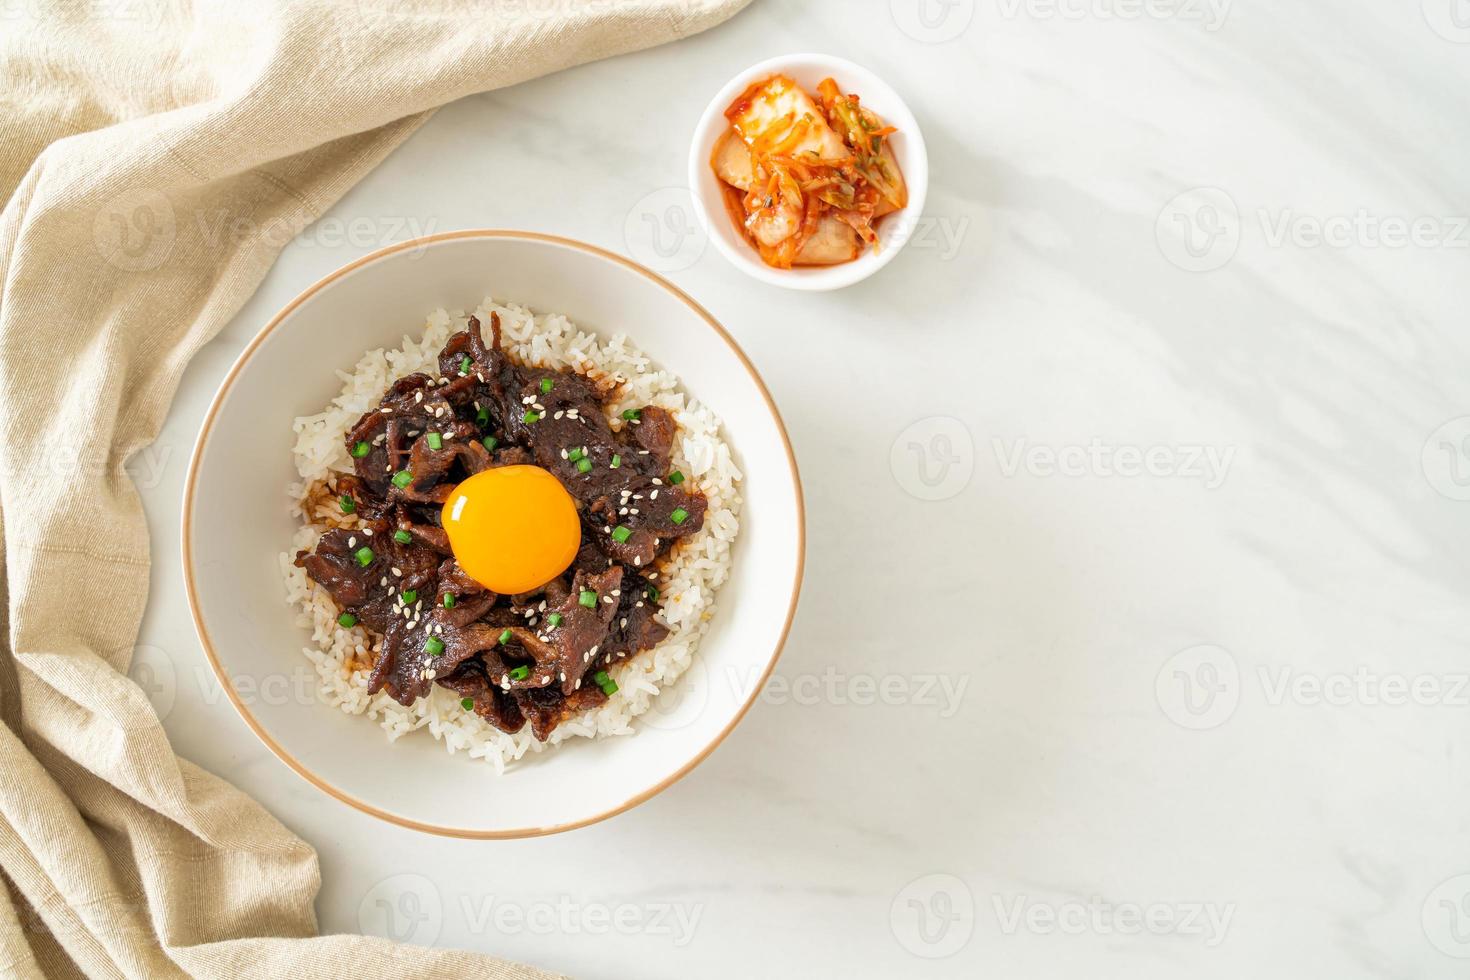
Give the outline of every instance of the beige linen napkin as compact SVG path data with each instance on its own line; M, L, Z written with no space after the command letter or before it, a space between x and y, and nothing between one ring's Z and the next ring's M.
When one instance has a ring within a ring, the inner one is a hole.
M698 32L734 14L746 0L0 0L0 185L8 199L0 218L0 528L4 540L0 719L0 976L540 977L540 972L465 953L411 949L357 936L317 937L313 901L320 881L315 853L237 789L173 754L150 703L126 675L149 584L149 548L143 512L122 464L156 437L185 364L251 294L282 246L413 132L434 108L454 99Z

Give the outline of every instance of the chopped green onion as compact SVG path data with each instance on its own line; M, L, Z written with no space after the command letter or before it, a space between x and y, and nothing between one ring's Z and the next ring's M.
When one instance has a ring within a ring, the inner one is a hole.
M430 449L434 450L438 450L442 449L442 438L439 432L431 432L427 434L426 440Z
M621 417L625 420L636 420L640 418L641 412L637 409L624 410Z
M402 593L401 596L402 601L405 606L413 605L417 600L418 596L416 590L407 590Z
M532 424L539 420L541 416L532 410L527 410L523 415L522 419L524 424Z
M585 452L579 447L573 449L569 452L567 457L570 462L578 462L586 456Z
M455 596L452 594L446 593L442 599L444 608L449 609L454 607L456 600Z
M671 514L670 518L674 524L681 525L687 519L689 515L687 511L680 507L675 509Z
M344 628L350 629L358 623L358 617L349 612L343 612L337 619L338 624Z
M356 508L355 501L350 495L344 494L339 499L340 508L342 513L347 514L354 513Z
M412 540L412 535L408 531L400 529L394 532L393 537L394 541L400 544L409 544Z
M610 468L616 469L620 467L621 461L621 454L615 454L611 456L610 464Z
M684 475L678 471L673 471L668 477L668 482L672 485L677 485L682 483L685 479Z
M485 438L482 442L485 448L489 451L494 451L498 444L498 440L494 436Z
M625 543L631 535L631 530L625 526L619 526L611 532L612 539L618 543Z
M601 685L601 689L605 695L610 696L619 690L618 685L610 677L605 684Z
M509 675L512 680L519 681L526 680L530 674L530 668L525 665L521 665L514 668L509 671Z
M579 604L584 607L591 609L596 608L598 596L595 592L588 590L581 590L579 597Z
M554 628L560 626L563 621L563 616L559 613L550 613L547 618L547 623Z
M438 656L444 652L445 646L443 640L436 636L428 638L425 645L425 652L432 656Z
M401 470L394 474L391 482L396 486L400 488L405 488L412 482L413 478L410 470Z
M553 390L554 382L549 378L543 378L540 382L539 386L542 393L549 393Z
M466 375L469 373L472 363L471 358L467 355L462 357L460 364L460 371L461 375Z
M488 408L481 408L477 411L476 418L477 423L482 427L488 425L490 417Z
M645 588L645 594L648 599L652 601L657 601L660 597L660 592L657 587L650 583L648 583Z
M598 670L593 676L593 680L598 686L602 686L608 683L610 679L605 670Z
M464 710L468 711L472 710L474 706L474 702L472 698L466 697L461 700L461 705Z
M372 562L375 556L371 548L365 546L358 549L354 554L355 558L360 566L366 567Z
M507 627L498 637L498 643L502 645L508 644L513 637L512 631Z
M359 441L354 444L350 454L355 458L365 458L369 453L371 448L368 442L364 441Z
M584 458L577 462L576 467L579 473L588 473L592 468L592 463L590 459Z

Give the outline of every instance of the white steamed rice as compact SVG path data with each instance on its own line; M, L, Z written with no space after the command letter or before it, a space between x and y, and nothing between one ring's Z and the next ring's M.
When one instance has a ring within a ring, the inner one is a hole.
M298 549L311 549L327 527L324 518L344 519L328 504L309 515L303 512L310 487L335 474L352 472L351 461L344 448L345 433L362 414L374 407L392 381L416 371L437 374L437 356L451 334L467 327L466 312L433 311L419 340L406 336L400 349L367 351L351 373L339 372L343 390L321 414L296 418L294 457L301 480L287 489L303 524L280 561L289 602L299 610L298 624L311 630L313 645L303 649L320 676L320 698L348 713L375 719L391 740L424 729L451 752L489 761L497 768L568 739L631 734L633 719L649 709L654 697L686 671L712 614L716 591L727 578L738 524L740 475L712 410L686 397L676 376L658 368L619 333L604 343L558 314L535 315L523 307L495 303L488 297L475 312L488 334L491 311L501 316L503 346L523 364L573 369L596 378L607 376L623 383L608 407L615 429L623 409L655 404L672 412L679 425L673 451L674 465L708 496L709 507L703 528L683 542L659 576L664 618L672 633L663 643L609 669L620 689L603 705L562 722L543 745L531 735L529 724L515 735L502 732L461 707L459 696L435 684L430 695L405 708L385 693L367 694L372 639L362 626L344 630L335 622L340 610L291 560Z

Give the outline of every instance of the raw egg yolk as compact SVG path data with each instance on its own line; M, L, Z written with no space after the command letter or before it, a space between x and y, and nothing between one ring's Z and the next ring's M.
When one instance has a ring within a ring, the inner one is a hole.
M471 476L457 486L443 507L442 522L457 562L469 576L492 591L508 596L537 589L564 571L577 555L581 538L580 521L572 498L556 477L542 467L515 465L486 470Z

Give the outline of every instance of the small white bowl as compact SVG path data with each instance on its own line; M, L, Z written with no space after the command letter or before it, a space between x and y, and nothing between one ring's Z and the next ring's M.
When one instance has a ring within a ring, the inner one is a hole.
M711 100L695 129L689 163L689 186L698 205L696 211L718 250L739 269L761 281L793 290L822 291L846 287L869 277L893 259L914 232L924 208L928 181L928 164L925 144L916 119L895 91L872 72L850 61L822 54L802 53L771 58L747 69L730 80ZM905 208L884 218L878 225L879 249L868 249L855 260L841 265L779 269L766 265L745 238L737 231L726 210L719 181L709 163L717 140L730 127L723 110L749 85L775 74L787 74L811 94L825 77L833 77L844 92L851 92L898 131L889 139L908 187L909 201Z

